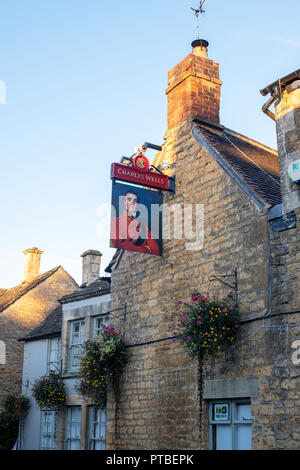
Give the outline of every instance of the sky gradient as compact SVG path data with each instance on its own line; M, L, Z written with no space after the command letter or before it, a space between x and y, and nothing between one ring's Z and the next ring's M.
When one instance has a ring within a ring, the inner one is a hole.
M168 71L191 52L191 43L196 37L196 22L190 7L198 7L197 0L153 0L149 2L135 0L107 2L99 0L5 0L0 5L0 80L6 84L6 104L0 104L0 151L1 169L0 202L1 208L0 287L7 288L22 282L24 263L22 250L35 246L43 250L41 272L61 264L80 284L81 280L81 253L91 248L103 252L101 276L114 252L109 246L107 226L105 232L102 204L109 205L111 196L110 166L112 162L119 162L122 155L131 155L139 144L146 141L161 145L166 131L167 113L165 92ZM220 75L223 82L221 101L221 124L276 149L275 124L260 110L266 99L258 92L265 86L299 68L300 37L299 37L300 0L243 0L207 0L205 16L200 19L200 37L209 41L208 57L220 63ZM147 155L151 161L156 154L150 150Z

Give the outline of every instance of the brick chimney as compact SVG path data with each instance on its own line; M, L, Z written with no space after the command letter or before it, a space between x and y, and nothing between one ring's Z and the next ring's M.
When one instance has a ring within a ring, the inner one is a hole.
M193 52L190 54L170 71L168 75L168 87L166 91L168 102L168 129L172 129L185 120L189 118L198 118L218 125L220 121L219 113L220 107L220 96L222 83L219 78L219 64L208 58L207 53L208 42L200 39L192 42Z
M42 251L35 247L34 248L30 248L23 251L25 257L24 278L24 282L29 282L34 279L34 278L40 274L40 262Z
M276 126L278 149L280 171L281 189L283 205L283 213L286 214L300 207L300 188L299 184L295 184L291 176L293 169L300 165L300 69L267 86L264 90L261 90L261 94L265 96L270 93L271 97L263 108L264 112L276 122ZM275 105L275 114L268 108L274 103Z
M96 250L87 250L80 256L83 258L82 277L82 283L88 285L98 279L100 275L100 269L102 253Z

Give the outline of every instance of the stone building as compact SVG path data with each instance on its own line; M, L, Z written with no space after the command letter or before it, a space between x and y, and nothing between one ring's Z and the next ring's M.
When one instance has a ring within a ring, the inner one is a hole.
M21 390L23 355L23 344L18 341L21 337L27 334L44 320L52 310L59 306L58 299L64 295L72 293L78 286L74 279L60 266L58 266L47 272L40 274L40 259L42 252L36 248L32 248L24 251L25 259L24 281L20 285L7 289L1 289L0 294L0 342L3 346L2 360L0 362L0 404L7 395Z
M168 126L163 147L154 160L154 165L176 178L176 193L164 196L164 202L170 206L177 204L182 208L187 204L204 206L204 245L197 249L187 249L187 239L164 239L162 257L126 252L117 252L107 269L111 274L111 311L126 309L126 318L113 321L116 327L122 328L131 358L121 378L121 400L117 432L115 428L113 397L109 399L107 411L107 449L294 449L300 447L300 367L295 360L295 341L300 340L300 252L300 211L299 186L292 183L287 174L287 164L299 157L300 146L299 125L299 74L294 73L267 87L263 92L272 96L268 104L275 103L275 118L278 137L278 152L221 125L219 116L221 84L218 64L207 57L208 42L199 39L192 44L193 51L168 73ZM220 298L229 291L220 280L237 287L241 321L238 339L225 358L208 362L204 372L204 389L202 399L202 425L200 431L198 377L198 364L187 356L181 344L172 340L168 327L178 315L178 300L189 301L192 292L212 292ZM224 422L213 420L214 404L222 404L228 412Z
M106 412L95 407L92 402L84 402L75 390L75 385L79 378L78 371L80 350L84 340L99 335L102 329L109 321L110 297L110 277L99 277L101 253L95 250L89 250L82 254L83 262L82 285L71 293L59 299L60 304L47 317L41 324L24 337L23 392L30 398L31 406L18 439L18 448L24 450L77 450L81 449L100 450L105 448L106 428ZM31 387L37 379L52 371L62 372L67 394L67 400L64 407L57 412L47 409L40 409L32 396Z

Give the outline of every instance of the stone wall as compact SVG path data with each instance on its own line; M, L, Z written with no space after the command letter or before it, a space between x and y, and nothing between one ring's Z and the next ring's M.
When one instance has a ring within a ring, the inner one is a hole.
M242 320L253 320L241 325L239 341L226 359L207 366L205 380L258 377L258 396L251 397L253 421L253 449L299 447L299 437L296 431L300 416L298 409L300 390L297 367L291 363L291 341L298 338L298 314L255 320L274 311L280 313L286 295L288 309L299 309L299 297L296 290L299 285L299 258L295 243L299 242L299 228L277 234L270 233L266 213L259 210L192 136L192 123L186 123L167 132L167 142L158 161L168 161L171 167L170 172L176 176L176 194L165 198L169 204L204 204L205 218L205 240L203 249L198 251L185 251L185 240L165 240L163 258L134 253L125 252L117 271L112 274L112 310L127 308L126 321L114 320L116 326L123 327L127 344L150 342L171 336L168 327L178 313L178 300L188 300L193 291L207 292L209 288L219 298L227 292L220 283L208 284L211 274L230 275L236 267L238 274L238 292ZM187 449L208 448L208 427L204 426L203 436L199 440L199 417L197 397L197 364L190 361L179 344L169 340L130 347L130 361L122 379L122 391L117 433L115 427L113 399L108 406L107 448L142 449ZM204 423L208 416L208 406L204 402Z
M300 228L299 224L300 214L300 208L295 210L297 224L297 228L277 233L271 232L271 267L272 289L272 306L274 312L285 312L299 310L300 306L299 290L300 286L300 253L299 249L300 245Z

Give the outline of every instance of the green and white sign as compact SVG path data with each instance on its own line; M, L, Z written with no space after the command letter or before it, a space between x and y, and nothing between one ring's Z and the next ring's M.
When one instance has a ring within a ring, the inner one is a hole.
M293 182L297 184L300 184L300 159L291 163L288 168L288 173Z
M214 407L214 420L217 421L228 421L229 419L229 404L227 403L223 403L221 404L215 404Z

